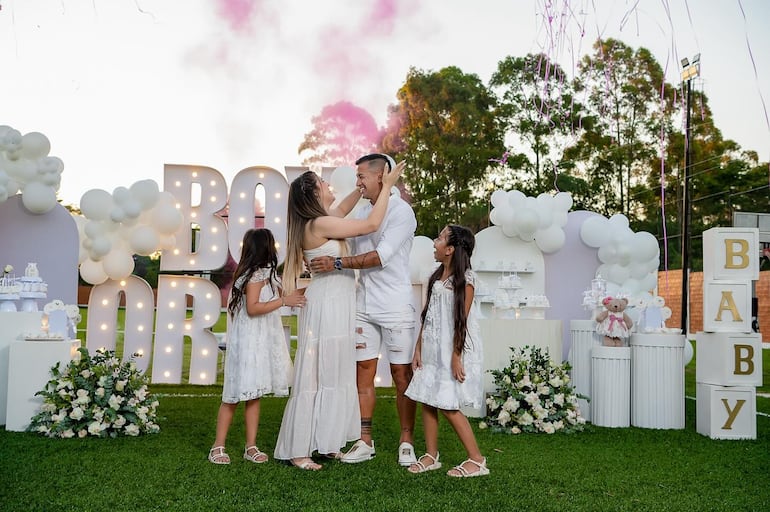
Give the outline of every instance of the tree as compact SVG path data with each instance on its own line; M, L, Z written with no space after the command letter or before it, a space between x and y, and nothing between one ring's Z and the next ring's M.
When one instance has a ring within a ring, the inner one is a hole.
M446 67L437 72L410 69L405 82L398 92L398 103L390 109L389 129L383 137L383 150L394 153L400 159L406 159L407 163L403 176L413 200L418 223L418 232L433 237L448 223L456 223L477 225L481 222L478 204L488 200L473 191L482 191L489 164L489 159L500 156L504 150L501 122L495 117L496 99L475 74L466 74L456 67Z
M567 144L581 131L581 116L582 106L575 101L573 85L559 65L553 62L544 54L530 54L525 57L507 57L498 63L498 67L490 81L490 87L497 94L499 103L498 115L505 123L506 141L511 141L514 147L520 150L509 155L501 167L520 171L517 188L533 196L554 188L554 181L544 179L546 172L558 173L557 165Z
M321 114L312 118L313 129L305 135L303 140L298 149L298 154L308 151L310 155L303 159L303 164L344 165L351 165L359 157L377 150L377 146L382 135L379 130L373 117L365 110L347 101L342 101L335 104L325 106L322 110Z
M628 214L635 208L629 191L647 179L650 163L659 151L661 134L669 123L670 105L660 100L662 88L664 97L668 97L663 70L649 51L643 48L634 50L620 41L609 39L594 43L594 54L586 56L579 65L579 75L576 82L576 90L583 93L591 122L584 125L586 129L579 141L565 153L565 157L586 174L589 183L600 185L597 191L601 193L594 209L605 214L620 212Z

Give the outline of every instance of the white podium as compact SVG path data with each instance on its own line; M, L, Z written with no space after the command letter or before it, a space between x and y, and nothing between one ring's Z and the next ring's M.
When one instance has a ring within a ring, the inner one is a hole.
M9 348L12 343L18 341L20 335L27 333L36 333L40 331L43 312L0 312L0 425L6 424L6 412L8 392Z
M678 334L631 334L630 343L632 362L631 381L632 426L656 429L685 429L684 362L684 350L685 336Z
M505 368L509 366L512 353L510 347L522 348L526 346L535 347L548 350L549 355L554 362L560 363L562 355L562 324L560 320L507 319L493 318L481 318L479 322L483 347L483 369L484 393L490 393L495 391L494 377L488 371ZM467 416L482 417L486 412L486 406L479 409L462 409Z
M50 370L57 362L61 363L60 368L68 364L81 345L80 340L69 340L65 341L16 341L10 345L9 358L8 387L8 400L6 410L6 431L24 431L28 426L32 417L39 412L39 408L43 402L43 398L34 394L43 390L47 382L51 379Z
M572 367L571 374L572 383L577 393L587 396L592 398L591 387L591 352L594 346L601 346L601 341L595 331L596 325L595 320L570 320L571 344L569 360ZM582 415L587 421L591 421L591 403L584 399L579 399L578 403Z
M611 427L630 427L630 371L631 351L630 347L616 347L596 346L591 351L592 367L591 371L592 409L593 424L598 426Z

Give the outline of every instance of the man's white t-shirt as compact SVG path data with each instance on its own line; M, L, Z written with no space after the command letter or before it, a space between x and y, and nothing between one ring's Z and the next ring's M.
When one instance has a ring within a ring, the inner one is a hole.
M351 241L351 254L357 255L372 251L377 251L382 266L359 270L357 289L357 312L364 313L400 312L411 306L412 296L409 262L412 244L417 225L414 213L409 205L396 194L392 194L389 201L386 214L380 228L371 234L354 237ZM357 219L367 218L373 206L368 203L355 213Z

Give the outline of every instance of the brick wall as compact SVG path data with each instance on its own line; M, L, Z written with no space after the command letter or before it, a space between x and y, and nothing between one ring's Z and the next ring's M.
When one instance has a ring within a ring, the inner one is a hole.
M669 327L681 327L681 300L682 278L681 270L671 270L667 272L658 272L658 294L665 298L666 304L672 311L672 317L665 323ZM689 288L690 313L689 320L689 332L694 333L703 330L703 276L702 272L690 273ZM762 271L759 279L755 284L755 295L758 299L758 316L760 328L763 333L763 342L770 342L770 271Z

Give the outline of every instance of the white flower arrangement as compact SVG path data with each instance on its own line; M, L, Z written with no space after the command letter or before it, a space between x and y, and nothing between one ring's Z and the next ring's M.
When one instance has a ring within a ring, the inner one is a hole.
M87 348L79 348L74 358L62 372L58 363L51 370L52 378L43 390L36 394L45 397L40 412L33 417L27 431L40 433L50 437L67 438L93 436L98 437L137 436L142 434L159 432L156 410L159 404L148 390L148 378L137 368L133 358L122 364L112 351L98 350L90 357Z
M550 434L557 432L571 433L583 430L585 423L578 406L578 398L587 398L576 393L570 384L569 363L556 364L539 347L528 347L521 348L511 348L512 354L509 366L501 370L491 370L497 390L486 399L487 415L479 424L479 428L499 432L518 434L522 432L542 432Z
M14 268L12 265L8 264L4 266L3 271L4 274L9 274L13 272Z

